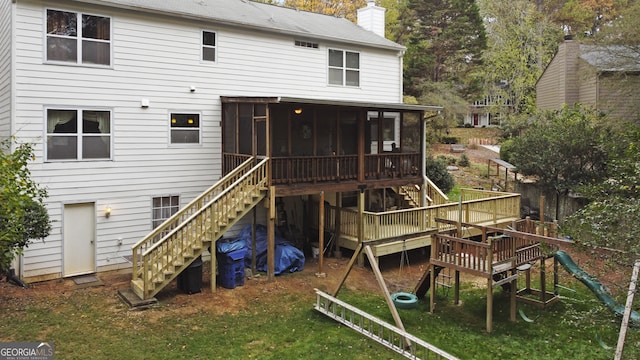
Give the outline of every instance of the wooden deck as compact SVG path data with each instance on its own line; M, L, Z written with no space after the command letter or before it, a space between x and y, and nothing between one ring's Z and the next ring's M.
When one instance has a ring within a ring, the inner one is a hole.
M453 222L466 222L499 228L510 226L518 219L520 194L516 194L466 190L468 199L458 203L452 203L382 212L374 212L364 211L362 215L362 242L371 246L376 257L424 247L431 245L433 236L438 233L457 230ZM352 250L356 249L359 242L359 214L356 208L339 208L328 205L325 208L325 224L326 230L335 234L339 234L337 241L338 246ZM462 232L462 237L469 237L481 234L480 230L476 227L463 227ZM313 207L311 213L311 219L318 219L317 207ZM438 221L446 218L450 223ZM340 218L339 224L335 221Z

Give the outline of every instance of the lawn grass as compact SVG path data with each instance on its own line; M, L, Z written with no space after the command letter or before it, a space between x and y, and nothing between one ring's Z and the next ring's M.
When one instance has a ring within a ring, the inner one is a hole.
M314 290L304 288L295 293L272 293L237 311L219 314L202 308L184 309L169 299L158 307L142 311L131 311L106 289L99 290L83 289L44 298L32 297L16 299L0 296L0 312L3 316L0 325L0 341L54 341L57 359L341 359L396 359L401 357L313 310ZM574 289L576 293L564 291L569 297L544 310L528 305L517 305L535 322L531 323L519 319L514 324L508 320L508 296L499 289L494 290L494 331L490 335L485 332L486 289L464 282L461 291L462 305L454 305L451 291L445 296L444 290L438 290L435 314L428 313L428 299L422 300L416 309L399 311L407 331L463 359L611 359L614 350L604 350L597 339L615 348L620 320L600 304L587 288L569 276L563 276L562 284ZM392 324L392 317L380 293L358 292L344 289L338 297ZM629 330L624 359L640 359L640 329L634 328ZM314 276L310 274L290 274L289 276Z

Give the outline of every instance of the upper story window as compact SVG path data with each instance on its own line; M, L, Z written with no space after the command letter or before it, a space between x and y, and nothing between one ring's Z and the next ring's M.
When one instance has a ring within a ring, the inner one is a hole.
M216 32L202 31L202 61L209 61L216 62Z
M180 113L171 113L171 136L171 144L196 144L200 143L200 114Z
M106 17L47 9L46 60L82 64L111 65L111 33L110 18Z
M350 86L356 87L360 85L360 68L359 53L333 49L329 49L329 84L333 85Z
M46 160L78 160L111 159L111 115L109 111L86 110L76 109L47 109L47 145Z

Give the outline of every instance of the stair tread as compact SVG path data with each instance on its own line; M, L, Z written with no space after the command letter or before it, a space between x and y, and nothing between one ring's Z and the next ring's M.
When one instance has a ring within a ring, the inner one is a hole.
M184 246L190 242L192 246L181 252L180 248L168 249L158 246L158 252L152 255L157 261L145 276L131 281L132 290L142 298L152 296L163 288L175 274L187 269L185 264L190 264L194 259L202 254L213 242L211 238L217 239L220 235L239 220L241 215L256 205L265 195L265 189L260 186L246 186L241 190L234 193L231 201L213 208L214 209L206 219L202 220L202 217L198 217L198 222L186 228L184 223L177 226L188 231L181 230L178 243ZM145 281L149 282L146 296L143 296Z

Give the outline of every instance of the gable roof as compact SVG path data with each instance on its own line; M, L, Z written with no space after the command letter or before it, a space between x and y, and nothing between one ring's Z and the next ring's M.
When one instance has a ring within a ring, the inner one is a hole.
M303 40L325 40L377 48L402 51L405 47L389 40L363 28L343 18L331 16L245 0L79 0L79 2L101 5L180 17L184 18L282 34L299 37Z
M586 45L580 44L580 58L590 65L603 72L635 72L640 71L640 57L638 53L627 47L620 45L603 46L593 45Z

